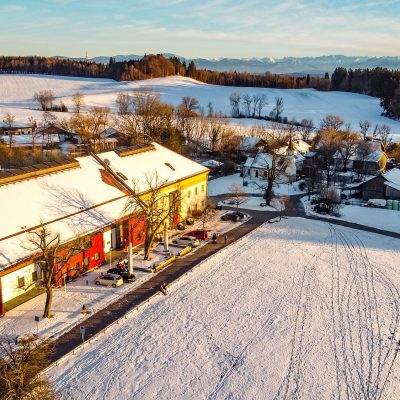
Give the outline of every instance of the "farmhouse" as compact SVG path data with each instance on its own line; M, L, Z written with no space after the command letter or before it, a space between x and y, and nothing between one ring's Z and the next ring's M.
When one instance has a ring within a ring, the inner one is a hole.
M362 198L365 200L374 199L400 200L400 169L394 168L381 175L371 178L359 184L358 188L359 188L362 194Z
M193 211L201 209L205 204L207 193L207 168L156 143L142 145L78 158L60 163L48 163L38 166L0 173L0 196L1 200L0 215L1 224L0 229L0 315L17 304L19 296L25 296L38 278L40 271L37 267L35 255L26 249L27 232L44 225L53 232L60 234L62 242L66 244L80 237L84 243L83 248L74 255L56 278L54 284L61 285L63 275L72 278L77 271L88 271L103 263L106 253L115 248L127 247L130 242L135 247L144 241L144 220L139 212L127 216L124 210L128 194L124 185L130 188L135 181L144 197L148 190L145 179L146 174L156 174L163 183L162 191L168 194L170 208L174 213L170 221L170 226L177 223ZM121 179L116 181L115 175Z
M341 171L348 170L356 172L362 175L375 175L379 172L385 171L388 159L383 144L379 141L372 141L368 142L363 142L367 145L365 147L355 148L351 155L346 155L346 150L344 149L337 150L333 156L333 160L334 166L337 171Z
M17 135L30 134L34 131L34 127L33 124L27 123L14 123L10 126L7 122L3 121L0 121L0 132L2 131L4 135Z

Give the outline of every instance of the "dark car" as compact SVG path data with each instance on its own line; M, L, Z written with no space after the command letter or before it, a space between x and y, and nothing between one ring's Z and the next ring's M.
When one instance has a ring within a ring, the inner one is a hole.
M236 212L232 212L237 215L240 219L241 220L243 219L245 215L241 212L239 211L234 211Z
M206 230L193 230L187 233L186 232L186 236L191 236L196 238L200 240L208 240L208 231Z
M116 274L120 275L123 279L124 282L129 283L135 281L135 276L132 274L130 275L128 270L119 268L112 268L107 271L107 273Z
M240 220L240 216L235 213L227 213L221 216L221 220L226 221L231 221L236 222Z

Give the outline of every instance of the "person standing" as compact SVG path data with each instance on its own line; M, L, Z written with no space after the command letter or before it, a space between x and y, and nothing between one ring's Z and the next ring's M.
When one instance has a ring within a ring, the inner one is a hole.
M224 236L225 245L226 245L228 241L228 237L226 233Z

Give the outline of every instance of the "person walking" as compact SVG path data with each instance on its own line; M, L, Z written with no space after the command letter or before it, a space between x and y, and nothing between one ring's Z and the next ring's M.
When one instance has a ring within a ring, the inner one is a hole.
M224 236L225 245L226 245L228 241L228 237L226 233Z
M217 242L217 234L214 232L212 236L212 240L214 244L215 243Z
M160 289L159 290L165 295L167 295L167 287L165 283L163 283L160 285Z

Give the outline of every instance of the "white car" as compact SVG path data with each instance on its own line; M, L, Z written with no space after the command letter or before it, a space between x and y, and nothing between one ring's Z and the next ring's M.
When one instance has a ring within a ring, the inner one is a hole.
M192 247L196 247L200 245L200 241L197 238L189 236L182 236L178 238L173 240L173 242L174 244L190 246Z
M100 276L96 278L95 283L97 285L111 286L114 288L123 284L123 279L120 275L116 274L113 274L109 273L111 274L100 275Z

